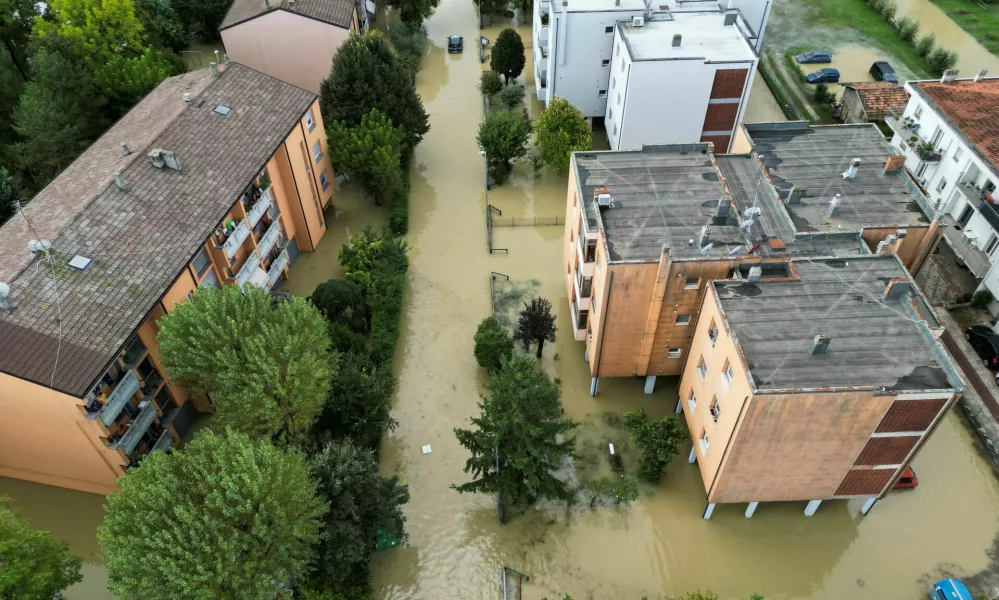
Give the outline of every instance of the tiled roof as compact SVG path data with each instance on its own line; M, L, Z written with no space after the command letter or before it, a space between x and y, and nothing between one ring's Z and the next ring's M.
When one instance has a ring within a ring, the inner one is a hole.
M895 83L882 81L880 82L861 82L844 84L845 87L856 90L869 120L875 120L883 118L886 111L889 107L904 106L908 101L908 96L902 87Z
M172 122L186 105L181 100L186 91L198 96L212 80L210 70L204 69L166 79L108 130L32 199L23 209L35 232L30 230L25 220L19 218L11 219L0 228L0 281L8 282L18 276L31 261L32 257L27 250L28 242L33 239L53 239L111 182L114 171L132 163L144 148ZM135 151L124 157L120 143L126 143Z
M277 10L284 10L344 28L349 28L352 22L352 16L354 5L353 0L297 0L292 7L287 0L234 0L220 27L220 31L267 13Z
M248 184L278 148L316 98L314 94L232 62L145 147L132 147L140 156L123 170L128 192L110 183L53 240L54 269L37 259L11 283L12 312L0 314L0 371L44 385L81 398L193 257ZM182 162L183 172L154 168L146 155L152 147L174 151ZM66 264L77 253L94 260L86 271L77 271ZM220 104L233 109L227 117L213 111Z
M999 79L991 78L976 82L972 80L959 80L945 83L937 81L929 82L919 82L913 85L936 105L937 109L953 123L993 166L999 168L999 139L995 136L999 128Z

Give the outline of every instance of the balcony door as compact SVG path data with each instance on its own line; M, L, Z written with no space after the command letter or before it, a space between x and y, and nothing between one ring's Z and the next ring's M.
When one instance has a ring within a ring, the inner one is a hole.
M970 204L966 204L958 220L959 225L963 228L967 225L974 213L974 209Z

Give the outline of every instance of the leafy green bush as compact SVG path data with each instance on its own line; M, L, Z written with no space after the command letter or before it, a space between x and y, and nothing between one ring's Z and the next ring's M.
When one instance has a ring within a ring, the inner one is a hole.
M887 22L892 23L897 12L897 5L894 0L884 0L879 13Z
M394 383L391 371L377 368L367 355L345 353L340 355L336 371L331 380L330 391L314 430L316 437L323 439L335 439L348 437L360 447L375 448L386 430L394 429L397 423L391 416L391 399Z
M935 38L935 34L930 33L920 38L915 44L915 47L920 56L927 58L932 52L935 46L936 41Z
M488 317L480 323L474 337L474 353L477 363L491 372L497 371L501 368L503 360L509 359L513 351L513 341L509 333L499 323L494 317Z
M347 279L331 279L318 285L308 299L331 323L341 323L347 326L353 331L361 333L366 332L368 328L368 307L360 287L354 282Z
M936 48L927 57L927 62L931 70L938 74L943 74L943 72L954 67L958 58L956 53L942 48Z
M500 102L507 108L508 112L524 102L525 90L523 86L515 85L504 88L499 94Z
M388 227L392 234L398 236L404 235L408 232L409 200L411 185L409 177L409 166L404 167L402 184L394 199L393 203L388 216Z
M503 80L500 74L494 71L483 71L480 77L479 91L486 96L492 96L500 92L503 88Z
M974 293L970 301L973 306L980 308L986 308L993 299L993 295L989 290L985 289L986 290L980 290Z
M911 17L905 16L897 24L897 29L899 37L904 41L911 43L915 38L920 27L919 22Z
M366 341L365 337L361 334L355 332L343 323L329 323L329 329L332 349L341 353L349 353L362 354L367 352Z
M670 462L679 455L679 445L686 437L685 431L675 416L669 415L657 420L649 420L643 408L636 411L627 412L623 416L625 426L632 432L632 437L635 442L643 451L639 464L639 473L642 478L652 483L657 483L660 479L663 471Z
M831 102L835 97L829 90L827 85L823 83L820 83L816 85L814 92L814 98L817 103L824 104Z

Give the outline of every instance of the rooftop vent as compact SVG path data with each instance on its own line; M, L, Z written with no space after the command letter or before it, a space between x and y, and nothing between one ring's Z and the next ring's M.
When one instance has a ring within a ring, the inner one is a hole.
M120 147L121 145L122 156L126 156L130 155L131 151L129 146L127 142L121 142Z
M68 265L73 268L80 270L84 270L88 268L92 265L93 261L89 258L81 255L76 255L69 261Z
M189 102L193 101L194 97L194 95L190 92L186 92L183 94L183 98L184 102Z
M217 105L214 110L214 112L223 116L228 116L232 113L232 109L230 107L223 105Z
M8 299L10 292L10 286L6 283L0 281L0 310L12 310Z
M634 16L632 22L632 26L635 27L640 27L644 26L644 17L640 16Z
M709 228L706 224L701 228L697 242L698 247L703 247L707 244L709 237Z
M851 161L847 171L841 174L841 178L852 180L856 178L859 167L862 162L860 158L855 158L851 160Z
M147 154L150 158L153 166L157 168L168 168L182 172L182 166L179 158L175 152L162 149L154 149Z
M987 75L988 71L988 70L984 68L979 70L974 79L974 82L978 82L982 80Z
M611 187L597 187L594 191L594 198L597 202L598 206L602 208L614 208L614 201L611 195Z
M123 191L128 191L129 187L124 177L123 173L123 169L118 169L113 175L113 179L115 184L119 189Z
M945 82L953 82L957 78L959 71L955 69L948 69L950 70L945 70L939 82L947 83Z
M841 198L841 194L837 194L831 201L830 199L827 210L827 216L832 217L836 216L838 212L838 208Z
M682 35L680 34L674 34L672 40L672 47L676 48L681 46L682 39Z
M726 218L729 216L731 209L731 204L730 200L726 197L721 197L718 201L715 211L715 216L721 218Z
M747 282L757 282L761 281L762 277L762 268L759 266L754 266L749 269L749 272L747 278Z
M830 336L816 335L813 340L810 350L810 355L817 355L826 354L831 340Z
M735 24L738 16L737 13L726 13L724 17L724 26L731 26Z

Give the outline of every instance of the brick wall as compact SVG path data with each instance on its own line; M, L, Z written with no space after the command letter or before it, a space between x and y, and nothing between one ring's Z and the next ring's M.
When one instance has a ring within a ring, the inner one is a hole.
M731 131L734 127L740 104L736 103L728 103L724 104L709 104L706 114L702 131ZM727 145L725 149L720 149L716 148L716 152L723 152L727 150Z
M741 98L745 83L748 73L748 69L721 69L716 71L710 97L712 99L718 99Z

